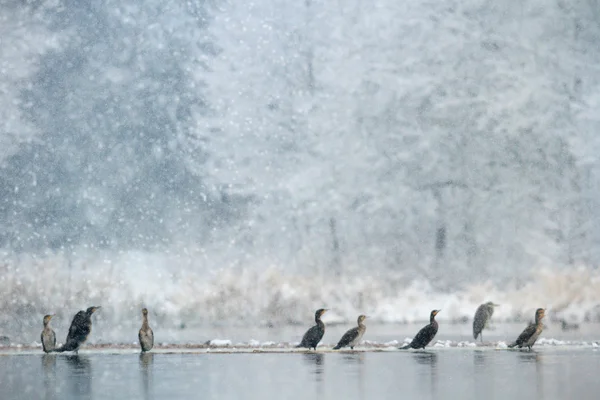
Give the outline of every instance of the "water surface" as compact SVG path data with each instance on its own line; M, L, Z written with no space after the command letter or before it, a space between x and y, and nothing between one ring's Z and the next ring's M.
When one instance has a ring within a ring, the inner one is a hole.
M139 355L132 351L112 354L93 352L70 355L16 354L0 356L0 399L169 399L173 398L266 399L396 399L400 398L431 399L447 398L452 399L596 399L599 391L600 351L588 348L548 348L531 352L484 349L433 349L426 351L347 352L341 353L322 352L266 354L189 354L173 352Z

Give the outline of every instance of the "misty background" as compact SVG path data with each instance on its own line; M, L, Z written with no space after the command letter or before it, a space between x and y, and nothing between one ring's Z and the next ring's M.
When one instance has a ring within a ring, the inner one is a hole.
M210 323L224 319L243 324L310 322L315 308L332 307L331 319L352 320L363 311L380 321L425 320L433 307L448 310L440 319L472 316L473 307L491 297L504 305L497 315L512 319L543 305L580 320L600 320L600 135L600 1L482 0L455 1L261 0L254 1L198 0L167 2L159 0L0 0L0 249L0 319L6 331L24 332L38 326L44 313L58 312L66 326L75 312L92 304L105 306L99 317L118 324L136 317L144 304L162 324L177 326L183 321Z

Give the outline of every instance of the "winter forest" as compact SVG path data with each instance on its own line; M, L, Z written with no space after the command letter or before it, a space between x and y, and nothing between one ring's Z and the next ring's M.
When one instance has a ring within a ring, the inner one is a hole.
M197 0L167 2L158 0L1 0L0 5L0 241L3 259L0 265L0 321L9 326L26 319L25 327L37 324L43 312L77 309L99 302L108 310L102 318L119 320L138 313L141 304L153 307L166 324L202 307L199 323L225 318L243 322L249 316L287 322L304 318L325 302L340 320L354 319L356 310L367 308L376 321L400 321L417 317L433 307L422 299L406 300L407 294L438 299L448 311L440 318L457 318L492 292L505 305L498 315L507 319L531 308L522 297L533 285L541 289L534 299L558 311L578 310L577 319L600 317L600 134L600 0L485 0L449 1Z

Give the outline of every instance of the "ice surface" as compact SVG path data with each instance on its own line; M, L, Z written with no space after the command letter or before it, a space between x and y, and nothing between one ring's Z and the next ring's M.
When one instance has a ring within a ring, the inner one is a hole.
M225 339L214 339L204 344L192 344L180 345L163 343L155 345L152 352L157 353L251 353L259 352L268 353L314 353L314 350L296 348L294 343L281 343L269 342L259 343L255 340L233 344L233 340ZM443 340L435 341L424 349L430 351L463 350L475 349L480 350L499 350L508 349L506 342L502 341L482 343L478 342ZM319 344L317 352L335 353L342 352L365 352L398 351L398 341L382 342L366 341L353 349L333 350L333 344ZM540 338L533 347L534 351L542 351L546 348L562 348L566 349L581 348L599 348L599 342L573 341L558 340L553 338ZM135 345L119 344L105 344L103 345L85 345L80 349L79 354L94 353L105 353L126 354L139 351L139 347ZM7 346L0 346L0 354L26 353L41 354L41 346L36 343L30 345L14 344ZM518 351L527 351L527 349L514 349Z

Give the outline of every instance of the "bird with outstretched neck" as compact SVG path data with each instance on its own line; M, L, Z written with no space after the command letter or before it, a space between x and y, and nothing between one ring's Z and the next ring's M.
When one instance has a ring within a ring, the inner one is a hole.
M398 348L401 349L406 349L411 348L416 349L425 348L433 339L437 333L438 329L438 324L434 317L442 310L432 310L430 314L430 324L429 324L422 328L408 345Z
M94 312L101 308L100 306L89 307L86 311L79 311L74 317L71 324L65 344L54 351L59 352L72 351L77 353L79 348L87 339L91 332L92 324L91 317Z
M366 330L366 326L364 325L364 321L367 317L364 315L360 315L357 320L358 326L351 329L346 332L339 341L337 345L332 349L337 350L343 347L349 346L352 349L359 343Z
M139 332L138 336L140 345L143 353L149 351L153 348L154 339L153 332L149 325L148 320L148 310L145 308L142 309L143 321L142 326Z
M41 341L44 352L48 353L54 350L56 345L56 336L54 330L49 326L50 321L54 315L45 315L43 319L43 329L41 333Z
M324 334L325 330L325 324L321 321L321 317L328 309L318 309L315 313L315 319L316 325L310 328L304 335L300 343L296 348L313 348L316 350L317 345L321 340Z
M487 302L479 306L476 311L473 322L473 336L475 340L479 335L482 342L483 342L482 332L487 326L494 312L494 307L500 306L492 302Z
M545 315L545 309L537 308L535 315L535 322L527 327L518 337L512 344L508 345L509 349L517 346L520 348L524 347L528 347L529 352L543 330L544 326L542 320Z

